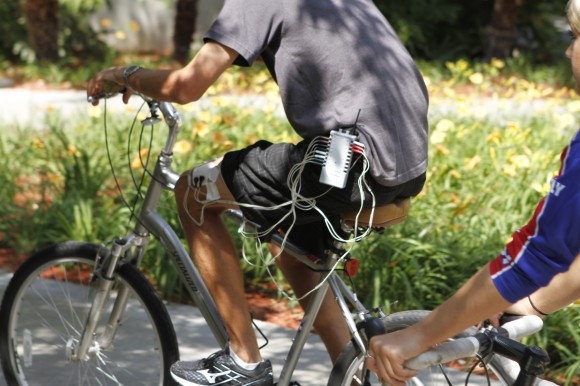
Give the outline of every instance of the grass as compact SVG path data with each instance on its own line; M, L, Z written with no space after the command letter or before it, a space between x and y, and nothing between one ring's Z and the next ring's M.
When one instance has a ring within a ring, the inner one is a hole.
M459 61L430 68L423 62L421 68L426 77L431 97L430 128L430 159L427 186L414 201L410 219L390 229L382 236L373 236L363 241L355 251L362 267L354 282L368 306L381 306L387 312L403 309L434 307L445 299L476 269L497 255L514 230L526 223L538 201L549 189L549 181L559 166L559 154L577 128L576 119L580 103L572 98L571 88L546 69L529 76L543 82L533 81L515 73L513 64L497 62L486 64ZM138 127L128 145L128 126L136 111L108 118L108 142L113 155L110 160L104 147L103 109L92 109L86 118L65 119L55 112L49 115L42 131L0 125L0 161L3 169L12 171L0 176L0 244L25 253L47 243L70 239L101 241L128 231L130 211L123 203L110 172L109 163L113 164L126 201L132 203L139 197L134 181L141 181L141 161L149 155L148 144L151 136L154 149L158 149L163 139L163 130L146 131L140 144ZM184 129L176 145L175 169L185 170L195 163L252 143L259 138L275 141L296 141L296 137L285 120L280 118L277 89L260 66L247 72L237 70L224 75L208 93L212 98L211 109L205 109L199 104L183 106ZM578 308L570 307L549 317L544 331L533 339L549 351L553 360L550 370L568 384L574 384L580 365L577 355L580 339L576 331L580 322ZM182 296L182 286L156 243L151 243L145 262L146 269L164 295L173 298ZM46 82L74 79L73 86L81 87L90 70L80 69L75 74L31 67L27 69L13 69L23 82L55 72ZM175 228L179 228L172 196L166 195L160 210ZM249 280L259 282L266 277L265 270L250 270L247 266ZM479 103L481 95L492 103L493 115ZM173 65L153 57L149 65ZM251 94L260 94L256 103L251 103ZM229 95L243 95L244 104ZM525 106L517 115L515 106Z

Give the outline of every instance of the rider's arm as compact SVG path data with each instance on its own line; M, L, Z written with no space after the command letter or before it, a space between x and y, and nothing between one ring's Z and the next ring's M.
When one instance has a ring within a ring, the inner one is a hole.
M510 304L499 292L494 285L489 273L489 267L486 266L476 274L467 282L449 299L438 307L427 317L416 325L397 332L379 336L372 338L369 350L369 355L375 359L368 362L371 368L375 367L379 376L394 385L404 385L403 381L416 373L403 367L404 361L424 352L432 346L456 334L495 313L502 311Z
M431 346L452 336L466 328L506 309L509 305L547 285L555 275L568 269L574 261L580 250L580 239L576 236L580 230L580 190L576 181L580 164L580 134L577 135L562 155L562 167L560 176L554 179L552 191L539 205L529 223L513 235L513 240L509 243L503 253L476 274L447 301L433 311L429 316L416 325L401 331L372 338L369 353L377 360L369 360L369 366L376 365L379 375L397 386L415 373L403 367L404 361L421 353ZM555 294L560 297L559 303L569 301L570 293ZM544 305L544 300L538 298L538 308ZM578 282L577 276L573 279Z
M175 70L164 69L158 70L142 68L129 77L129 84L131 89L155 99L183 104L198 100L226 69L230 67L239 54L230 48L212 41L207 41L188 64L182 68ZM103 81L115 82L121 86L125 85L123 66L102 71L94 76L89 82L87 90L88 96L100 93L103 88ZM124 98L125 103L129 99L130 93L127 93Z

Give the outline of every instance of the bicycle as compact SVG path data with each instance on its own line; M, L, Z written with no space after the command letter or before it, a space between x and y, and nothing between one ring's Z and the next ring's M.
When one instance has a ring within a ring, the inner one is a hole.
M99 245L76 241L52 245L35 253L18 268L6 289L0 308L0 357L5 378L9 385L45 384L48 378L55 384L135 384L136 380L145 384L174 384L169 372L170 365L179 359L178 343L170 316L152 285L139 269L151 235L158 239L178 271L192 299L201 312L218 345L223 348L229 339L214 302L201 277L175 232L156 210L163 190L173 190L179 176L171 167L173 156L172 150L181 126L181 116L171 103L155 101L141 95L148 107L150 115L143 124L151 124L161 121L160 112L168 128L168 134L155 166L133 230L128 234ZM365 308L339 274L336 266L344 260L346 266L353 259L345 251L345 243L337 241L323 259L314 261L302 250L276 233L268 241L280 246L308 267L321 273L320 283L311 295L301 326L296 332L283 368L277 378L277 386L296 384L291 379L326 292L332 291L353 338L333 368L328 385L377 385L381 382L363 367L368 340L373 334L397 330L424 317L424 311L412 311L385 316L380 310ZM411 200L406 199L362 213L348 213L343 216L343 230L350 234L358 227L384 228L405 220ZM493 353L503 354L492 345L483 359L506 385L529 386L532 375L523 382L517 381ZM408 383L415 385L436 385L427 378L441 370L436 366ZM240 224L246 224L240 211L227 211L226 216ZM544 364L545 353L531 355ZM34 366L40 360L53 364L48 367ZM473 336L475 331L464 331L460 336ZM100 96L108 99L120 90ZM128 332L139 335L139 339L132 339ZM525 334L535 332L526 328Z

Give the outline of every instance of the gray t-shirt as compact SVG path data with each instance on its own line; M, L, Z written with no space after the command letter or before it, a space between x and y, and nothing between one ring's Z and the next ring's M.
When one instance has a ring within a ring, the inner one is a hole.
M224 7L205 36L205 40L212 40L229 47L239 53L236 64L249 67L260 55L279 86L283 106L289 122L300 136L307 138L328 134L332 129L358 124L359 141L364 142L371 164L371 174L381 185L394 186L415 178L427 170L427 120L428 96L423 80L412 59L385 18L370 0L225 0Z

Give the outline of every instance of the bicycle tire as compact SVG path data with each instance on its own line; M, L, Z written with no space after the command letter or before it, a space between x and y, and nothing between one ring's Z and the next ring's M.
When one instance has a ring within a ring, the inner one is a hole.
M32 255L17 269L6 290L0 308L0 357L5 378L9 385L105 385L174 384L169 371L170 365L179 359L177 340L173 325L165 307L150 284L133 264L120 264L114 275L115 282L113 292L119 282L129 284L130 297L112 347L105 351L95 344L102 327L106 323L113 302L109 301L106 305L87 360L81 363L67 360L72 341L78 343L95 290L87 270L93 268L99 246L81 242L67 242L51 246Z
M359 375L365 359L359 348L351 341L339 356L331 372L327 386L382 385L376 374L369 374L369 378L361 381ZM395 313L387 316L381 319L386 332L388 333L403 329L418 322L426 317L431 311L419 310L412 310ZM435 366L421 371L418 376L405 383L410 386L448 386L449 384L445 378L442 371L439 367ZM460 371L453 368L448 368L444 367L447 375L450 379L452 385L465 385L468 372ZM501 371L496 372L490 365L490 373L492 370L494 375L490 381L490 385L508 385L504 379ZM473 335L476 331L475 327L464 331L456 336L455 338L463 337ZM486 376L471 374L470 379L477 377ZM487 385L487 379L483 379L481 385ZM473 366L470 364L465 367L468 370Z

